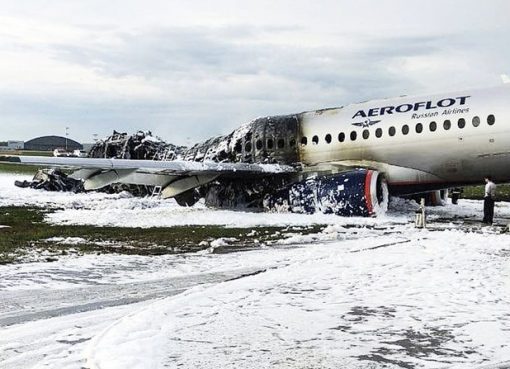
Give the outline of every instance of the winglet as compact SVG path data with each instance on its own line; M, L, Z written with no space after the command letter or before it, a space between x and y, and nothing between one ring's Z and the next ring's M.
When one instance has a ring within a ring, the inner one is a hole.
M17 156L7 156L3 155L5 156L0 156L0 162L20 163L21 163L21 159Z

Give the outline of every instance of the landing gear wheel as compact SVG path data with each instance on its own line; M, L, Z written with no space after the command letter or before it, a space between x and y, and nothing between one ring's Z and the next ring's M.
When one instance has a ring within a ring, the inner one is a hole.
M194 189L192 189L174 197L178 205L185 207L190 207L197 203L199 201L200 197L198 190Z

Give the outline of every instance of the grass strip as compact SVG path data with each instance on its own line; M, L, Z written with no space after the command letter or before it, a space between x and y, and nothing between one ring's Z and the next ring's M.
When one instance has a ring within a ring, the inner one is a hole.
M72 225L51 225L44 222L45 214L56 211L31 207L12 207L0 207L0 225L8 226L0 229L0 264L23 260L24 256L35 251L40 252L49 251L55 255L65 254L70 250L77 251L81 253L111 253L145 255L152 255L175 254L200 251L209 248L211 241L220 238L230 238L229 245L236 246L254 245L258 242L263 242L282 238L281 233L290 232L302 234L319 233L325 226L318 225L303 227L279 227L229 228L221 226L188 226L141 228L113 227L103 227ZM55 237L66 238L76 237L83 238L87 242L76 244L67 244L63 242L48 242L47 240Z

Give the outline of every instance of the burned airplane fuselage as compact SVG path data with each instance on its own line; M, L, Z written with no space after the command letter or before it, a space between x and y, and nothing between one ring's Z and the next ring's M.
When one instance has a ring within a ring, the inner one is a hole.
M292 165L299 162L299 150L297 145L299 133L299 115L288 115L259 118L242 126L228 135L215 137L195 145L183 153L183 159L193 161L200 161L209 160L219 162L230 162L283 164Z
M184 152L181 158L191 161L205 161L274 164L296 165L300 162L298 145L299 129L299 115L286 115L260 118L244 125L227 135L215 137L195 145ZM200 197L204 197L208 205L218 207L239 207L262 208L264 198L284 189L297 180L296 174L281 175L277 176L269 174L265 176L259 176L255 179L247 177L227 176L192 191L192 197L189 192L176 197L177 201L189 204Z
M313 213L318 211L343 215L371 215L387 193L383 189L385 184L383 177L376 172L364 170L353 170L340 174L297 171L296 173L260 176L254 178L235 176L223 176L212 182L198 188L176 196L177 202L183 205L191 205L203 196L208 206L234 208L245 207L275 210L284 210L303 213ZM305 146L317 144L309 141L302 133L302 114L259 118L242 126L228 135L213 138L195 145L183 153L183 160L199 161L231 162L292 165L301 170L303 163L302 158Z

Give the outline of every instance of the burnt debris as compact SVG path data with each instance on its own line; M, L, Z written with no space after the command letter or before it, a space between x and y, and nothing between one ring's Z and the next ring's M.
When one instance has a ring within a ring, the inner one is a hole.
M70 177L63 172L57 169L40 169L35 175L32 181L15 181L15 185L19 187L26 188L43 189L47 191L59 191L79 193L85 191L82 181Z
M88 154L88 158L110 158L140 160L173 160L253 163L276 164L294 164L299 162L299 151L298 142L300 142L299 115L287 115L258 118L238 128L229 134L208 139L189 148L168 143L148 131L139 131L132 135L115 131L110 136L95 143ZM257 181L237 178L222 178L196 189L191 190L176 197L177 203L190 206L203 197L208 205L224 207L262 207L263 200L268 191L285 188L290 179L281 175L276 178L270 175L257 177ZM67 191L84 192L83 183L72 178L58 170L45 170L35 175L33 182L16 183L21 187L43 188L49 191ZM100 190L104 192L115 193L127 191L136 196L146 196L154 193L154 187L122 184L113 184Z
M139 131L132 135L125 133L114 131L112 135L103 140L99 140L90 150L87 157L96 158L111 158L128 159L151 160L173 160L178 159L185 148L167 143L159 138L153 136L150 131L145 132ZM72 178L62 171L55 169L44 169L37 172L32 181L16 181L15 185L19 187L28 188L43 189L49 191L59 191L79 193L85 191L83 181ZM154 190L154 186L149 186L125 184L112 184L101 189L98 191L109 193L119 193L125 191L129 192L135 196L141 197L151 195Z
M88 153L88 157L93 158L108 158L148 160L174 160L179 158L181 154L186 148L182 146L178 146L167 143L158 137L153 136L151 132L139 131L132 135L113 131L113 134L105 139L97 141Z
M85 192L83 180L75 179L63 172L57 169L40 169L35 175L32 181L15 181L15 186L23 188L28 188L41 189L53 192L69 192L78 193ZM151 195L154 190L154 186L148 186L128 184L112 184L96 191L108 193L120 193L126 191L137 197L142 197Z

